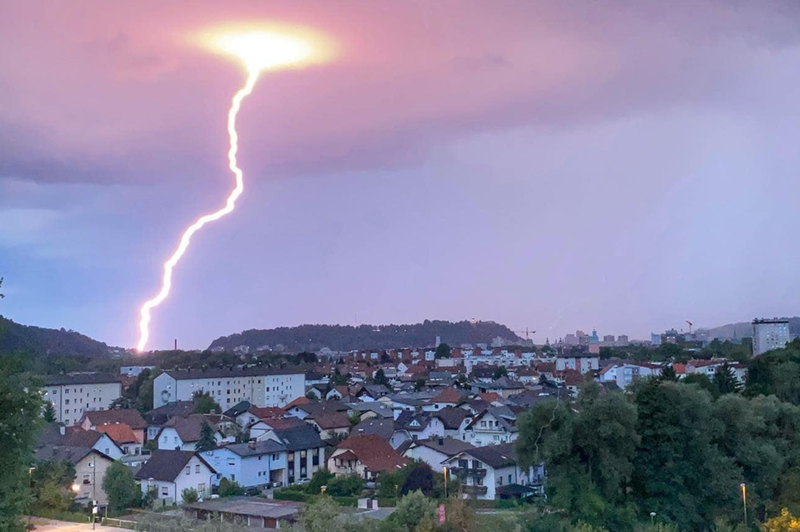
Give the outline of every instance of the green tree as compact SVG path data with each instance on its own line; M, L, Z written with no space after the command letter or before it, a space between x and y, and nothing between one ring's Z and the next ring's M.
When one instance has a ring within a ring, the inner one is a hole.
M434 356L436 360L437 359L450 358L451 356L451 349L449 345L445 343L440 343L436 348Z
M795 339L784 349L774 350L752 358L749 363L745 394L752 397L758 395L776 395L779 399L800 406L800 339Z
M57 418L54 406L51 401L45 401L43 413L43 418L45 422L50 423L56 422Z
M425 379L420 378L415 381L415 383L414 387L415 391L419 391L423 390L426 384L426 383Z
M195 445L195 449L198 451L207 451L216 447L217 445L213 428L206 422L204 422L201 428L200 438Z
M335 476L326 469L321 469L314 472L306 488L306 492L310 494L320 494L322 486L326 486Z
M398 502L395 510L390 517L393 521L410 531L414 531L418 525L426 519L433 520L436 518L437 505L435 501L427 497L420 491L410 492Z
M24 371L29 361L23 357L1 352L3 362L0 366L0 443L0 511L0 530L16 531L23 529L20 518L30 500L30 493L27 487L31 481L30 466L34 440L39 427L38 419L42 409L42 401L39 393L42 383Z
M703 373L690 373L680 382L687 385L693 384L697 386L701 389L707 391L712 397L716 395L717 389L707 375Z
M741 389L741 385L735 374L733 368L726 362L716 372L712 380L717 396L734 393L738 393Z
M424 463L417 463L410 466L410 470L406 476L406 479L401 488L400 494L405 495L412 492L419 491L428 496L432 496L434 489L434 477L433 472L430 466Z
M388 378L387 378L383 369L379 368L375 373L373 379L373 383L377 385L387 385L389 382Z
M135 481L133 473L130 468L119 461L114 461L107 469L102 480L102 488L108 497L109 503L109 509L113 512L118 513L136 504L141 498L141 491Z
M351 496L359 494L363 488L364 482L362 478L356 474L350 474L352 475L337 476L329 480L327 486L327 493L333 496Z
M35 508L56 511L65 511L70 508L74 499L74 493L71 488L75 480L75 469L71 463L64 461L42 461L37 463L34 469L30 473L30 482L34 499Z
M501 365L495 369L493 376L493 380L497 380L508 375L507 369L505 366Z
M662 383L652 380L637 393L635 401L638 411L637 431L640 437L635 459L631 487L643 514L652 511L676 523L681 529L692 530L705 529L727 510L735 507L741 476L733 460L723 455L714 443L722 428L712 414L712 400L709 393L694 386L672 383Z
M224 497L239 496L244 494L244 489L235 481L231 481L227 478L223 477L220 481L218 489L218 493L220 497Z
M331 382L333 386L340 386L347 385L347 378L341 374L339 368L335 368L334 373L331 378Z
M214 399L208 392L198 392L193 395L194 413L206 414L211 413L221 413L221 408Z
M662 367L662 371L660 376L660 380L666 382L678 382L678 377L675 371L674 367L672 363L667 363Z

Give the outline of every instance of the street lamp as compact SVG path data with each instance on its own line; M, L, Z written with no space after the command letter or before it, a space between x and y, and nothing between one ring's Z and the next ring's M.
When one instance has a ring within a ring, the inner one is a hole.
M745 528L747 525L747 513L746 490L746 484L741 482L740 486L742 498L743 506L744 520Z
M650 515L651 519L651 525L655 524L654 523L654 519L657 514L653 511L651 511L649 515Z
M448 468L447 466L443 466L444 487L444 491L445 499L447 499L448 478Z
M77 494L80 490L80 488L79 484L75 483L73 483L71 487L72 491Z

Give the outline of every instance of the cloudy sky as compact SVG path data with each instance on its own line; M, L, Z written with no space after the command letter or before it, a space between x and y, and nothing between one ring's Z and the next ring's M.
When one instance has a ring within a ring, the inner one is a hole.
M283 2L0 2L0 31L0 276L6 277L0 313L22 323L75 329L114 345L131 346L137 341L138 306L158 291L162 265L188 221L221 205L233 184L227 168L225 119L231 96L245 80L241 66L192 45L187 36L205 28L230 23L290 24L313 28L337 43L340 55L327 65L263 75L240 115L241 153L247 188L234 214L199 233L175 274L172 296L154 312L151 348L168 347L176 336L183 347L204 347L217 336L247 329L311 323L406 323L427 319L484 319L537 330L536 340L553 339L578 328L642 338L690 319L697 325L717 325L759 316L798 315L800 194L800 2L407 1Z

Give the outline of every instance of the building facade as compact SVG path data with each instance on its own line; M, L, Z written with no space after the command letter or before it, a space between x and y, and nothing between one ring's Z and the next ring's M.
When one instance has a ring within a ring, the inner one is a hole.
M154 380L154 408L179 401L191 401L195 393L208 393L225 410L245 400L258 407L281 407L300 397L305 396L305 374L296 370L254 367L247 368L192 370L175 370L165 371Z
M753 321L754 330L753 349L753 355L757 356L771 350L785 347L791 339L789 331L789 323L788 319L757 319Z
M78 423L85 412L106 409L117 399L121 396L122 391L120 377L112 375L99 373L75 373L64 375L52 375L47 378L42 398L53 405L57 421L69 426Z

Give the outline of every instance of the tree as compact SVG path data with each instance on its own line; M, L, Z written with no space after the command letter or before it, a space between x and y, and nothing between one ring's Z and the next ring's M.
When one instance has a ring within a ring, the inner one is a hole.
M800 517L797 517L784 508L781 511L779 515L768 520L764 523L763 528L764 532L800 532Z
M667 363L662 367L662 371L660 376L660 380L666 382L677 382L678 378L677 374L672 363Z
M424 388L426 383L425 379L420 378L415 381L414 390L416 391L420 391Z
M218 489L218 493L220 497L224 497L239 496L244 494L244 489L235 481L230 481L227 477L223 477L220 481Z
M206 414L211 413L221 413L221 408L214 399L208 392L198 392L193 395L194 413Z
M108 467L102 480L102 489L107 494L111 511L116 512L120 512L132 506L141 499L141 492L135 481L133 473L131 469L120 461L115 461Z
M411 466L405 481L402 486L400 493L403 495L416 491L420 491L427 496L433 495L434 483L433 472L429 465L422 463L418 463Z
M193 488L183 488L181 495L183 504L191 504L197 502L199 499L198 491Z
M726 361L720 369L716 372L712 380L713 385L716 390L716 396L739 392L741 385L732 368Z
M313 473L312 477L306 487L306 492L310 494L320 494L322 486L326 486L335 476L326 469L320 469Z
M0 522L0 530L14 531L23 529L20 519L30 499L30 493L27 487L31 481L30 465L34 440L39 427L38 419L42 409L42 401L39 393L42 383L25 372L25 368L29 365L29 361L20 356L2 353L3 362L0 366L0 443Z
M195 445L195 449L198 451L207 451L215 448L217 444L214 431L208 422L204 422L201 428L200 438Z
M389 382L387 378L383 369L379 368L375 373L373 379L373 383L377 385L387 385Z
M352 475L337 476L329 480L327 486L327 493L333 496L352 496L360 493L364 486L364 482L362 478L356 474L350 474Z
M55 410L53 403L49 401L45 401L43 413L43 418L45 422L50 423L56 422L57 418Z
M397 504L395 511L391 514L390 518L398 524L402 526L409 531L413 531L423 520L428 519L433 520L436 516L437 505L435 501L427 497L421 491L416 491L410 493L401 499Z
M331 378L332 386L338 386L347 385L347 378L340 372L339 368L335 368L334 374Z
M751 397L758 395L776 395L779 399L800 406L800 339L795 339L787 345L785 349L774 350L752 358L749 363L745 394Z
M440 343L436 348L434 355L435 359L450 358L451 356L451 349L449 345L445 343Z
M493 376L493 380L497 380L503 377L507 377L508 375L507 369L505 366L501 365L495 369Z
M693 384L706 391L713 396L715 396L717 389L707 375L703 373L692 373L685 376L681 382L686 385Z
M34 500L35 508L56 511L65 511L69 509L74 499L74 493L71 488L75 480L75 468L71 463L64 461L42 461L37 463L35 467L30 473L30 483Z

